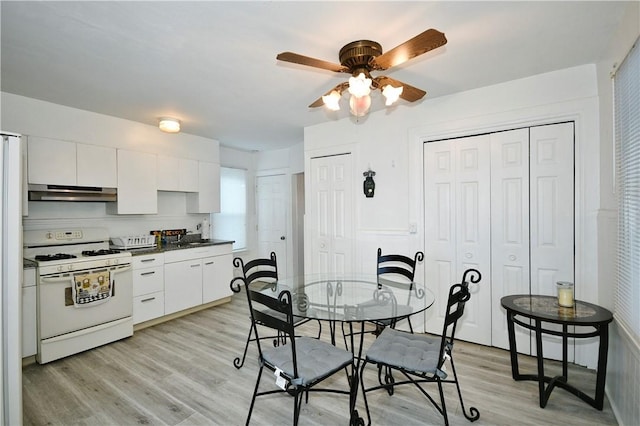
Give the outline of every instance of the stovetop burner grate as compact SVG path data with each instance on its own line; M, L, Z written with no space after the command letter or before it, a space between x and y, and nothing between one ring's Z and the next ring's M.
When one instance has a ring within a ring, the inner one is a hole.
M50 261L57 260L72 259L78 257L76 256L71 254L61 253L57 253L59 254L40 255L36 255L35 258L38 261Z
M82 255L85 256L99 256L106 255L117 254L121 252L120 250L112 249L101 249L99 250L94 250L82 251Z

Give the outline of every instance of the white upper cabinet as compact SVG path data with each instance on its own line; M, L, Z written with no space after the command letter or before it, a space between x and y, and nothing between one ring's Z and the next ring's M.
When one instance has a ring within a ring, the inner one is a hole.
M114 188L117 183L116 149L108 147L90 145L53 139L36 137L28 137L28 181L32 184L105 187Z
M218 163L200 162L198 165L199 177L198 175L199 185L199 189L197 193L191 193L187 195L187 213L208 213L220 211L220 166Z
M87 186L113 188L117 187L117 160L116 149L107 147L82 144L77 144L76 148L77 164L77 185L82 186Z
M36 184L68 185L73 186L77 185L76 174L76 143L53 139L34 137L29 137L28 142L28 175L29 183Z
M166 191L198 192L198 161L194 160L184 159L161 155L158 155L157 159L158 177L158 190Z
M125 150L117 150L117 164L118 168L117 177L118 184L117 188L118 194L115 208L109 205L107 206L109 213L126 214L153 214L157 213L157 170L156 155L152 154Z

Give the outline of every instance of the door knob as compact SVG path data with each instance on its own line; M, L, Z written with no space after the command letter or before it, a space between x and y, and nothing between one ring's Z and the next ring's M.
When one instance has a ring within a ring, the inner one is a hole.
M281 236L280 238L281 240L285 240L285 236Z

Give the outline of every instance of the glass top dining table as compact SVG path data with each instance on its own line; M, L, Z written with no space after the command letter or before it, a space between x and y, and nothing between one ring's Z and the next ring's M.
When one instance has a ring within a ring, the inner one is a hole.
M311 274L303 276L281 279L273 283L259 283L264 286L261 292L276 297L285 289L292 293L293 315L300 318L334 322L390 321L423 312L434 303L434 295L422 282L402 283L380 278L375 275L353 274Z

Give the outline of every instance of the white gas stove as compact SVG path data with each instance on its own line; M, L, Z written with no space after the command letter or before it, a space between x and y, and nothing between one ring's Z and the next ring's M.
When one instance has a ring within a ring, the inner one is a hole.
M110 249L108 231L103 228L85 228L81 229L46 230L26 230L23 235L24 257L37 263L37 297L38 351L35 359L40 363L44 363L130 336L133 332L132 308L133 298L131 262L131 253L123 251Z

